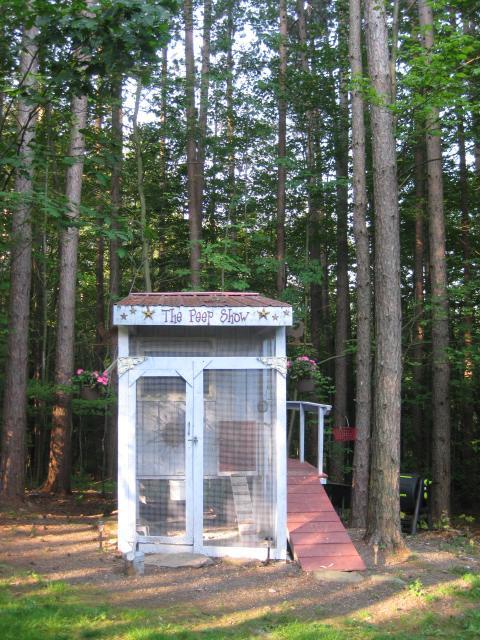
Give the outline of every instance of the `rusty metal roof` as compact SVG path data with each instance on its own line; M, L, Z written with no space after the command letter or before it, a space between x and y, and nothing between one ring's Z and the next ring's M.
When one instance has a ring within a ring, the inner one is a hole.
M289 307L292 306L287 303L266 297L258 293L251 292L247 293L243 292L164 292L160 293L132 293L117 303L118 306L145 306L198 307Z

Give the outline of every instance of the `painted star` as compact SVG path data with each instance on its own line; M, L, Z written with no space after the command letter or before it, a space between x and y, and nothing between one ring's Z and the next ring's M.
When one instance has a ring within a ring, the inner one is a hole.
M269 313L266 309L262 309L262 310L258 312L259 319L262 318L267 319Z
M136 310L135 307L131 306L130 309L130 314L136 315L134 314L136 314Z
M120 317L121 317L122 320L127 320L127 315L126 313L122 313Z
M144 314L145 320L148 316L148 318L152 319L155 312L154 310L151 310L147 308L148 309L142 312Z
M290 314L290 310L288 309L284 309L283 312L284 316L289 316Z
M272 319L276 321L277 321L279 317L277 314L273 314L275 315L272 315Z

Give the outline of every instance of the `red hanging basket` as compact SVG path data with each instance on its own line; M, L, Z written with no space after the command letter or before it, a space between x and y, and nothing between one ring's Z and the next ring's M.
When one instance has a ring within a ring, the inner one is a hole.
M333 437L335 441L352 441L356 440L356 427L345 426L343 427L334 427L332 430Z

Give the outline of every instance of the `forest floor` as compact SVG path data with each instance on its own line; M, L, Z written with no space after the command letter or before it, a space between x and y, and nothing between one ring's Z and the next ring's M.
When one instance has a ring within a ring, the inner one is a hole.
M357 574L357 582L347 583L325 580L320 573L305 573L293 562L270 563L218 560L202 568L163 569L147 565L144 576L127 577L116 549L114 504L94 491L84 491L60 500L31 494L21 509L0 509L0 637L5 640L92 638L151 640L178 638L290 638L299 640L328 639L433 638L478 639L480 635L480 527L474 525L406 537L408 552L400 558L375 558L362 541L362 531L349 531L368 569ZM97 524L101 517L106 523L105 539L100 550Z

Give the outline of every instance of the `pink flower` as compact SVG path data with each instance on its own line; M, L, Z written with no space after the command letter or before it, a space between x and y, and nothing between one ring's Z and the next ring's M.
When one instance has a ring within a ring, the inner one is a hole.
M82 375L80 374L84 373L84 369L79 368L79 369L76 370L76 375Z
M103 375L102 373L103 376L108 378L108 370L103 371Z
M92 374L93 377L98 378L99 376L99 372L97 371L93 371Z
M106 385L108 384L108 380L107 378L102 376L98 376L96 382L102 384L102 385Z

